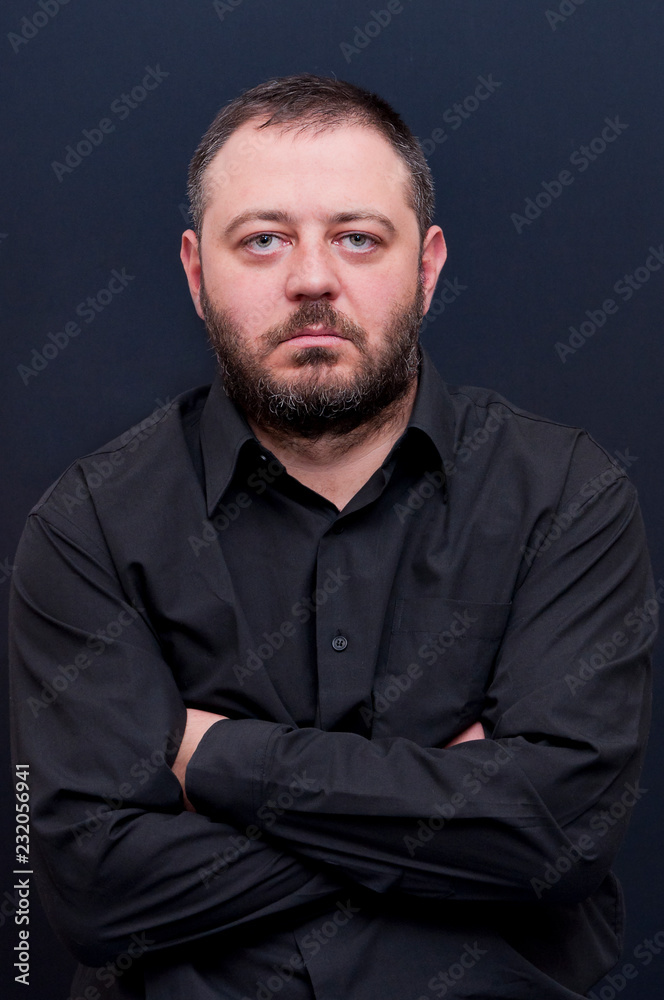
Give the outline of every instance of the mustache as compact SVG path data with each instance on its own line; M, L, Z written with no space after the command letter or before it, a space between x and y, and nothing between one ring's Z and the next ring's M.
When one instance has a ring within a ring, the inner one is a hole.
M263 349L266 354L281 343L292 338L308 326L322 324L331 329L339 336L350 341L364 353L367 339L365 330L340 313L326 300L303 303L286 322L275 326L266 331L261 338L261 342Z

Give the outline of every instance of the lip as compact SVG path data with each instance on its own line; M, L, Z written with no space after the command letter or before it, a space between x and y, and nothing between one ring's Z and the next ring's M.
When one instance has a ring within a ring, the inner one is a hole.
M317 346L324 346L327 344L334 344L343 339L342 335L332 328L324 326L319 327L307 327L303 329L287 339L287 343L293 343L299 346L306 346L307 344Z

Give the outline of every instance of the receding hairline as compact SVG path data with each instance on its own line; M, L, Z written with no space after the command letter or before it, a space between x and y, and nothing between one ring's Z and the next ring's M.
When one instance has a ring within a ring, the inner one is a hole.
M240 132L253 126L253 131L258 133L267 128L278 130L282 134L293 132L314 138L321 134L341 130L345 128L361 128L368 132L372 132L383 140L387 148L391 150L402 169L406 204L418 218L414 179L408 164L375 121L370 120L360 109L357 113L350 111L335 121L322 122L314 117L308 118L301 118L285 121L271 121L269 113L259 112L239 124L211 153L201 165L200 172L200 205L201 209L200 236L202 233L204 217L209 205L210 186L209 181L209 170L232 138Z

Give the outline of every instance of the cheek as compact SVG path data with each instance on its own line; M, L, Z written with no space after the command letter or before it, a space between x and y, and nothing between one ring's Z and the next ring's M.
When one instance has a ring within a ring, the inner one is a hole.
M365 276L355 284L348 297L357 321L369 332L381 330L390 319L395 308L412 302L416 294L418 280L417 276L410 282L404 281L404 269L393 269L388 272Z
M228 312L233 321L240 325L249 335L259 334L279 320L279 306L283 296L276 282L269 280L263 276L249 275L243 272L234 273L231 269L220 269L215 273L213 281L209 279L206 271L206 288L211 299L218 307Z

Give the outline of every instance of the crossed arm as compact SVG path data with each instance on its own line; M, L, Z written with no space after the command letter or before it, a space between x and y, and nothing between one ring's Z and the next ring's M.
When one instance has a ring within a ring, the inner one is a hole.
M611 503L593 503L550 550L535 561L517 590L481 721L489 739L472 727L444 748L424 748L398 736L372 741L352 733L298 729L253 719L227 721L213 713L187 711L153 630L127 601L108 550L62 518L32 516L19 550L13 584L13 650L14 758L31 765L35 857L47 912L79 958L90 965L125 949L132 933L146 932L157 949L333 896L350 880L371 889L440 898L535 901L533 881L586 836L592 841L567 876L552 887L545 900L585 898L606 876L628 820L614 823L603 838L592 837L593 822L638 781L648 721L649 652L654 632L652 617L629 617L654 599L639 513L632 489L619 481L607 491ZM78 669L76 657L97 640L90 608L97 623L133 620L122 635ZM578 663L619 629L625 640L592 677L580 679ZM289 793L295 772L308 776L296 796ZM69 664L73 680L61 681L58 664ZM181 808L186 773L187 794L196 811ZM265 810L266 803L288 801L288 807ZM568 555L574 551L576 570L570 579ZM233 863L217 861L234 849Z
M173 771L180 783L186 808L192 812L196 811L194 807L189 800L186 791L186 769L202 738L211 726L220 721L231 721L227 717L207 711L192 708L188 708L185 730L177 756L172 766ZM447 744L448 748L461 743L485 738L485 733L481 722L476 722L467 728Z
M649 719L649 651L654 637L656 608L640 518L633 488L620 479L583 510L557 542L537 555L515 592L508 627L500 649L481 720L443 748L423 748L399 737L369 740L352 733L297 730L254 720L233 720L230 725L213 715L190 715L190 737L175 766L191 809L247 827L255 824L271 841L312 861L327 864L368 888L444 898L526 901L575 901L587 898L605 879L626 828L629 809L641 797L638 782ZM572 855L576 861L563 880L547 884L545 873ZM293 795L288 792L295 772L307 774L310 783ZM614 805L624 818L614 822Z

